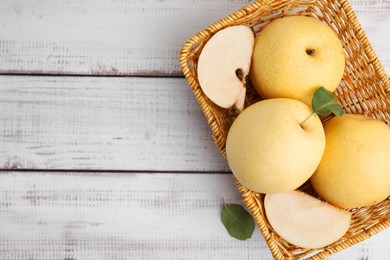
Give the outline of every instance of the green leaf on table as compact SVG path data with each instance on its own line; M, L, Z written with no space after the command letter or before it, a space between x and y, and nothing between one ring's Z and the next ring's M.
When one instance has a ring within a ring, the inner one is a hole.
M323 87L319 87L315 92L312 99L312 108L313 112L319 115L325 115L330 113L334 113L337 116L341 116L345 113L344 109L340 106L332 92L327 90Z
M235 204L224 204L222 215L222 221L229 234L233 237L240 240L245 240L251 238L255 228L255 223L252 217L241 205Z

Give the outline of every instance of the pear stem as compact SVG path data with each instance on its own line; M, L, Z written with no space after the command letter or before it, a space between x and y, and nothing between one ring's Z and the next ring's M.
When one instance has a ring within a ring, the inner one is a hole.
M301 127L302 127L305 122L316 112L312 112L304 121L300 123Z
M313 49L309 49L307 51L306 49L306 53L309 55L311 55L316 51Z

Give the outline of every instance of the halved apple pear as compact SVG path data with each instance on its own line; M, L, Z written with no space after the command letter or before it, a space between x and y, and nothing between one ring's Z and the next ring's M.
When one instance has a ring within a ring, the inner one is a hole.
M294 190L286 193L274 194L267 194L264 201L265 211L269 222L275 231L287 241L299 247L312 249L324 247L336 241L346 233L350 225L351 219L351 213L328 204L303 192Z
M207 97L220 107L227 108L234 106L239 110L243 110L246 91L246 78L249 72L254 42L254 35L249 27L241 25L236 25L221 30L211 37L203 48L199 58L197 70L200 86Z

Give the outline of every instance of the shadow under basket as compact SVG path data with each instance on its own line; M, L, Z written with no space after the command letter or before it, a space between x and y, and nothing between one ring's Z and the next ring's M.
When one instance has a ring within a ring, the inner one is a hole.
M218 31L226 27L236 25L245 25L251 28L256 36L272 20L285 16L295 15L310 16L320 20L329 25L337 34L343 45L346 58L346 66L342 81L334 93L337 99L347 113L367 115L390 124L390 85L388 77L372 48L348 1L336 0L303 0L299 1L289 0L263 0L248 5L219 21L193 36L183 45L180 55L180 64L183 72L210 126L215 143L226 160L225 146L227 134L234 119L230 109L225 109L217 106L205 96L200 87L197 77L197 64L199 55L207 41ZM274 231L267 220L264 210L264 195L248 190L235 180L236 186L262 233L275 259L295 259L299 258L312 259L322 259L368 238L390 226L390 197L378 204L368 207L357 208L352 210L352 221L349 229L344 236L332 244L323 248L315 249L299 248L287 242ZM253 104L261 99L249 84L247 91L247 105ZM309 181L300 188L308 193L313 191ZM328 118L322 118L323 122Z

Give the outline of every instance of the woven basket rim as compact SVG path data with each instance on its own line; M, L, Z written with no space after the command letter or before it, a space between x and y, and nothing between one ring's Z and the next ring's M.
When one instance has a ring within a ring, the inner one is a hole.
M198 44L200 40L209 38L218 31L226 27L230 26L236 21L244 17L250 13L272 7L275 0L259 0L245 6L213 24L189 38L183 46L180 52L179 62L183 73L194 93L198 102L211 129L213 138L220 152L226 160L226 154L224 148L218 141L222 137L219 131L219 127L216 121L215 115L209 110L207 98L203 95L196 77L192 72L188 63L188 59L191 49ZM390 97L390 81L359 22L354 11L347 0L336 0L346 12L348 20L356 33L359 40L363 45L364 50L373 66L376 73L384 84L386 95ZM286 259L280 251L277 244L271 239L273 235L269 230L267 226L265 217L256 213L256 211L262 210L259 204L260 198L253 192L241 185L237 179L235 179L236 188L240 192L243 202L250 210L272 254L275 259ZM352 240L347 240L334 247L326 247L323 251L312 256L306 259L321 259L344 249L362 241L390 227L390 219L387 220L377 225L370 227L363 232L359 234ZM306 0L307 4L317 2L317 0ZM278 2L289 2L294 0L281 0Z

